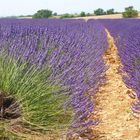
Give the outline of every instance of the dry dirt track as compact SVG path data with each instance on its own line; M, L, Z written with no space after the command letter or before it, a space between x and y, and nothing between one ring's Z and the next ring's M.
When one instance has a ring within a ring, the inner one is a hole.
M107 31L108 34L109 48L106 53L104 57L104 60L109 67L109 68L106 73L106 76L107 80L106 84L101 87L99 91L96 95L97 103L96 109L98 112L97 114L101 121L99 125L94 128L94 130L99 136L94 139L95 140L140 140L140 122L139 118L134 118L132 114L131 108L131 104L134 100L127 95L133 92L132 90L127 88L123 82L121 75L118 72L118 70L121 65L121 63L118 57L117 50L115 45L113 39Z

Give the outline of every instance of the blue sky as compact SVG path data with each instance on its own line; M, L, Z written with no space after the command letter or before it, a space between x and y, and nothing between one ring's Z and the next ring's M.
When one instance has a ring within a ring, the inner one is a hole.
M140 11L140 0L0 0L0 16L4 16L21 15L26 15L35 13L37 10L42 9L49 9L59 14L66 13L78 13L82 11L88 12L92 12L99 7L105 9L113 8L117 11L123 11L124 7L126 7L132 5L138 10Z

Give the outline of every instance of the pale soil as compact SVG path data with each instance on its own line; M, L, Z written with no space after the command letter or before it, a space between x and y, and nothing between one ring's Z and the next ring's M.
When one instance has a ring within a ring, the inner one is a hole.
M93 131L97 133L99 135L93 140L140 140L140 122L139 118L135 118L132 114L131 108L131 104L134 100L130 98L128 94L130 94L133 92L132 90L127 88L123 82L121 75L118 72L119 66L121 66L121 63L118 57L117 50L116 46L114 44L113 39L108 32L109 44L110 46L106 53L104 57L104 60L109 67L109 68L106 72L106 76L107 80L106 84L101 87L99 91L96 95L97 102L96 111L94 112L98 111L96 115L98 116L101 121L98 126L95 127Z
M81 17L73 18L76 19L83 19L87 20L92 19L122 19L122 14L113 14L111 15L107 15L95 16ZM140 17L140 12L139 15L137 18L139 19Z
M120 14L114 14L112 15L108 15L94 16L82 17L78 17L75 19L86 19L84 20L93 19L113 19L122 18L122 15Z
M32 19L32 17L17 17L17 19Z

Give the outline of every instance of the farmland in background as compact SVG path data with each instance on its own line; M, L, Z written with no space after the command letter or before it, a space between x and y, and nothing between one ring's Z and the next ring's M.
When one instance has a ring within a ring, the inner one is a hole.
M74 19L83 19L87 20L92 19L122 19L122 14L114 14L110 15L106 15L94 16L82 17L78 17ZM140 17L140 12L137 18L139 19Z
M120 19L121 18L122 20L122 14L112 14L110 15L106 15L94 16L80 17L73 18L76 19L86 19L84 20L93 19ZM32 17L28 17L24 16L26 17L18 17L18 19L32 19ZM59 16L55 16L57 17L52 17L58 19L61 17ZM137 18L140 18L140 12L138 16Z

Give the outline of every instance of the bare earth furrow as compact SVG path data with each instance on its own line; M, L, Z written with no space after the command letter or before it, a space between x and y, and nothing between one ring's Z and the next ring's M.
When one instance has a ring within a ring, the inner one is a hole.
M106 84L101 87L96 95L96 97L97 103L95 113L97 110L97 114L100 120L101 120L98 126L95 127L94 130L98 135L99 136L95 138L97 139L102 140L140 140L140 138L139 119L134 117L132 114L131 107L131 103L134 102L134 99L130 98L128 94L134 93L133 92L133 91L125 86L124 81L123 83L122 77L118 72L119 68L121 65L121 63L119 59L116 46L115 46L113 38L110 35L108 31L107 30L109 45L109 47L106 53L105 52L104 60L109 67L109 68L106 72L106 77L107 81Z

